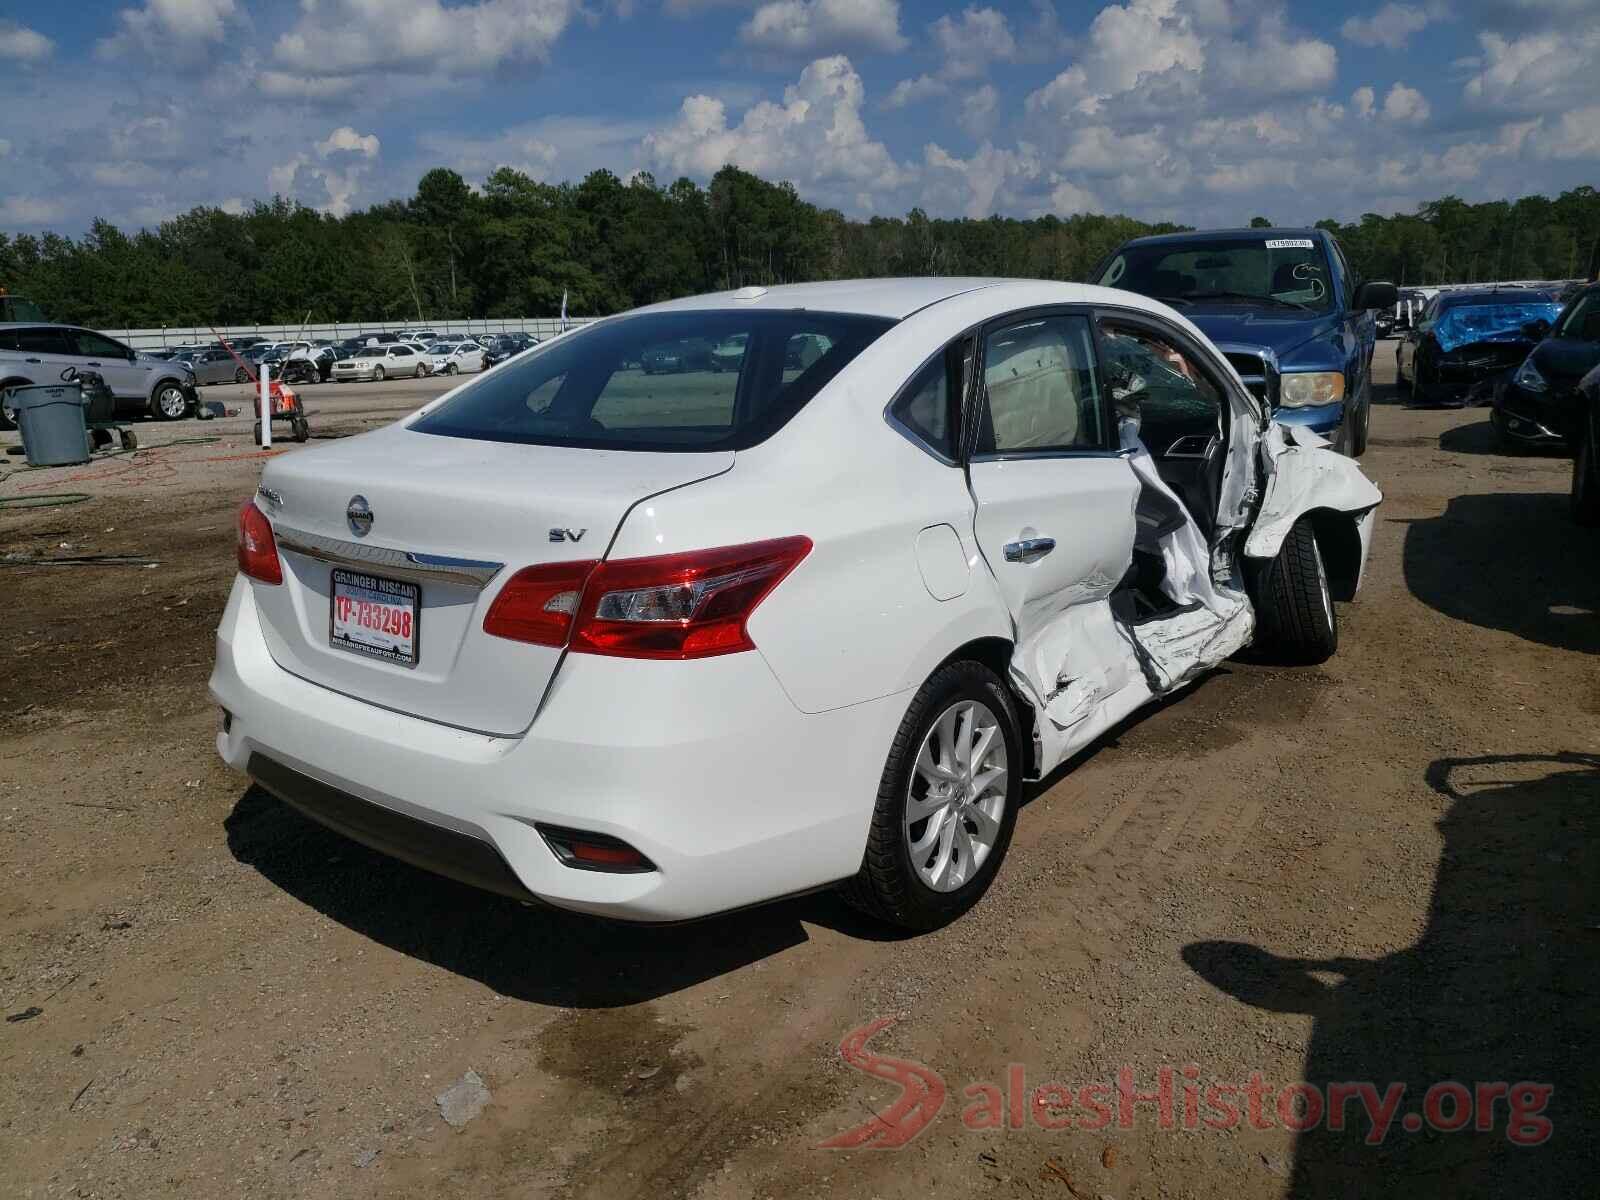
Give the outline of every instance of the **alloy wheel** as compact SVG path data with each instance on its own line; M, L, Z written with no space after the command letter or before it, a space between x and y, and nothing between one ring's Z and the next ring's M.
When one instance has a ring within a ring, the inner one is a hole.
M182 418L185 414L187 407L187 400L183 393L178 387L171 385L164 385L158 393L157 402L161 415L166 419L173 420Z
M974 877L993 850L1000 834L1007 797L1007 755L1005 738L995 713L981 701L961 700L947 708L934 722L921 747L909 781L903 823L904 844L911 863L923 883L936 892L954 892Z

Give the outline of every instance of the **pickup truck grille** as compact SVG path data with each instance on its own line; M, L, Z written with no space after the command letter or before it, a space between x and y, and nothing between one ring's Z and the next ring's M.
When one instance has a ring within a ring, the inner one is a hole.
M1268 399L1265 366L1261 355L1247 352L1233 351L1226 353L1225 357L1238 373L1246 387L1259 399L1265 403Z

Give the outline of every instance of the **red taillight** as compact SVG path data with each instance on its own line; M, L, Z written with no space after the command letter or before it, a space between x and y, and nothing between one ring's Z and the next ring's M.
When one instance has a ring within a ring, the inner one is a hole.
M575 562L548 564L522 569L508 581L493 602L484 622L484 632L513 640L554 647L565 646L583 595L584 584L597 564L592 559Z
M754 649L745 624L756 607L806 555L813 545L807 537L800 536L723 548L652 557L602 562L588 581L569 647L575 652L613 656L660 659L699 658Z
M730 547L616 561L551 564L528 568L513 575L492 604L483 628L490 634L546 646L567 646L575 652L612 656L659 659L699 658L754 649L745 625L753 610L811 550L811 540L799 536Z
M277 585L283 582L282 570L270 522L252 500L246 501L240 510L238 521L237 558L239 570L247 576L264 583Z

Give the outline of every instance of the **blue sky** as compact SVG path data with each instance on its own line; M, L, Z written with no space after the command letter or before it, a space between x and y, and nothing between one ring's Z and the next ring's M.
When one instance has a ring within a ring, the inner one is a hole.
M921 207L940 215L1112 212L1205 225L1240 223L1259 213L1285 224L1403 210L1446 193L1484 200L1600 182L1600 0L1362 0L1352 5L1245 0L1124 0L1118 5L1044 0L963 4L883 0L153 0L0 3L0 229L78 233L98 214L125 226L151 225L199 203L233 208L276 192L334 213L410 193L423 170L450 165L475 184L499 164L548 180L575 179L595 167L706 179L725 161L795 183L805 197L857 216Z

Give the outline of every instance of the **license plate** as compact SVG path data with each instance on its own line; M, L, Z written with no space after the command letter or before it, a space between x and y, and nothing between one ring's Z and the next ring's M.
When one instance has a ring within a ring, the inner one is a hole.
M419 640L419 587L412 583L381 578L343 569L334 569L331 576L330 603L330 644L334 647L410 667L416 665Z

